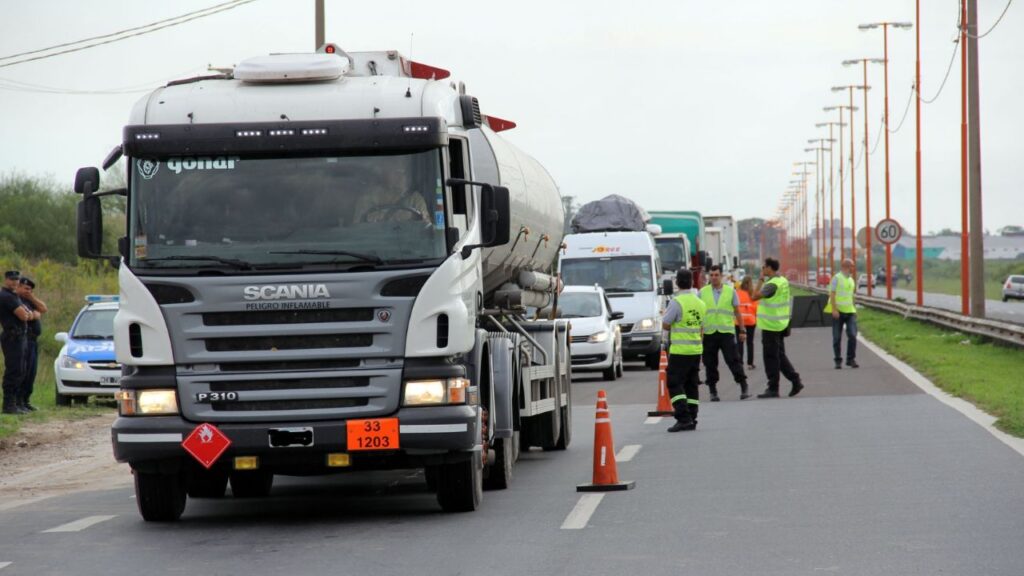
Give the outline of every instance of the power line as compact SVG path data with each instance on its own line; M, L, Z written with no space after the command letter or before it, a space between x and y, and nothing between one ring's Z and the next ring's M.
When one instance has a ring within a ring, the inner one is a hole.
M121 87L94 89L78 89L49 86L30 83L0 77L0 90L5 90L30 93L77 95L115 95L148 92L156 85L164 83L168 78L180 78L197 71L196 67L174 75L168 75L162 79L143 82Z
M954 49L951 56L949 64L942 82L937 92L933 98L929 99L922 98L922 102L926 104L930 104L935 102L941 94L947 82L956 59L959 48L959 38L954 43ZM914 90L918 90L916 86Z
M169 19L174 21L154 27L138 27L130 30L145 29L126 35L127 30L104 36L110 39L99 42L74 47L12 62L0 63L1 68L49 58L92 48L151 33L160 30L182 24L236 8L249 3L255 2L257 0L235 0L235 1L211 7L204 12L182 19ZM48 49L43 49L33 52L45 51L57 48L52 47ZM3 58L8 59L15 56ZM112 38L109 36L118 36Z
M908 115L909 109L915 93L915 87L912 85L909 97L902 118L899 123L895 130L890 130L890 134L894 134L900 131Z
M144 25L126 29L111 33L78 40L52 46L4 56L0 56L0 60L6 60L39 53L46 52L57 49L93 41L100 40L143 29L208 11L230 4L238 3L241 0L230 0L230 1L173 17L149 23Z
M993 25L984 33L976 36L968 33L967 36L971 38L978 39L983 38L989 34L999 25L1003 18L1006 14L1009 8L1012 4L1013 0L1008 0L1007 4L1003 11L999 17Z

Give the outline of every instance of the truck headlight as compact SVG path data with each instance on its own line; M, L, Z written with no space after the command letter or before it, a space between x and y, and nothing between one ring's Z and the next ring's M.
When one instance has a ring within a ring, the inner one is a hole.
M120 415L124 416L149 415L172 415L179 414L176 391L172 389L149 389L147 390L120 390L114 395L118 402Z
M67 369L84 369L87 367L87 363L72 356L66 354L61 360L61 367Z
M468 378L451 378L447 379L426 380L406 381L403 400L403 406L424 406L452 404L465 404L467 391L470 387Z
M592 335L588 338L588 342L593 343L601 343L607 341L609 337L608 331L602 331Z
M633 331L651 331L655 329L657 325L657 318L644 318L637 323Z

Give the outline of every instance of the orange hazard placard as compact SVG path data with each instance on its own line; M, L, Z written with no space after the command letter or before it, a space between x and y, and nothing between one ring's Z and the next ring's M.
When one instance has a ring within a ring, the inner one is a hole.
M399 450L399 420L395 418L352 420L347 421L347 447L349 451L386 450Z

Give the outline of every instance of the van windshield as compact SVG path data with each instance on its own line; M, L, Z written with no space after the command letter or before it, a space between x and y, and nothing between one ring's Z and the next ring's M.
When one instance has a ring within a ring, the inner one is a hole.
M624 256L620 257L611 257L562 260L560 270L565 285L600 285L608 293L623 292L648 292L654 290L653 272L651 258L647 256Z

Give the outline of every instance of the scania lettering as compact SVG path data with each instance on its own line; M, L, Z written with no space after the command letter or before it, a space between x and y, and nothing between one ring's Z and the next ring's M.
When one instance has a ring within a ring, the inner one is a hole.
M224 497L229 483L234 497L268 496L275 475L304 475L387 469L422 469L443 511L470 511L480 506L483 487L506 488L521 447L565 450L571 439L570 359L567 320L526 320L526 308L550 306L559 288L551 267L562 239L563 212L558 189L545 168L496 134L516 124L481 114L478 101L447 79L448 71L415 63L392 51L347 53L332 45L316 54L284 54L248 59L226 72L170 83L139 100L105 169L126 156L128 188L98 194L99 169L83 168L77 173L79 254L118 262L121 303L114 325L117 359L124 365L112 438L115 458L132 466L140 515L150 521L179 519L189 498ZM101 195L127 195L128 221L116 255L101 253Z

